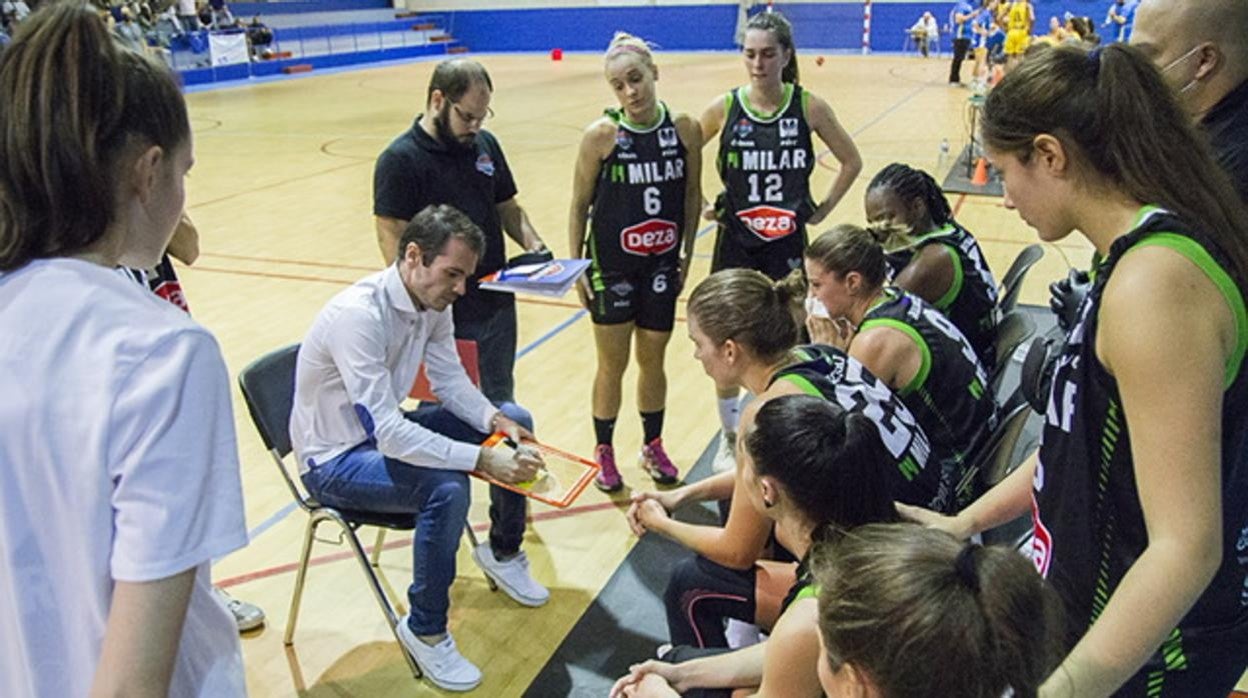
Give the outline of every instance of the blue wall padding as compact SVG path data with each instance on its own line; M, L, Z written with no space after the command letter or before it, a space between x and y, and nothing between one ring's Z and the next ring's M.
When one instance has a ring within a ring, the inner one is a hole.
M552 49L603 51L615 30L625 30L658 44L664 50L731 50L737 13L735 5L687 5L683 6L601 7L499 10L460 10L443 13L443 26L459 40L475 51L548 51ZM813 3L781 2L776 6L794 22L798 49L857 50L861 49L863 9L861 3ZM905 32L925 10L933 12L942 26L947 24L953 1L925 3L872 3L872 51L900 51ZM1061 16L1067 11L1091 17L1099 25L1112 0L1041 0L1035 2L1038 34L1046 31L1049 16ZM948 49L948 36L942 36L943 46Z
M574 51L603 51L616 30L628 31L660 46L662 50L718 50L732 47L737 11L736 6L720 5L700 6L560 8L545 9L458 11L446 13L444 27L458 40L476 51L548 51L553 48Z
M275 14L292 14L314 12L325 12L359 10L388 8L392 6L390 0L311 0L307 1L253 2L228 2L231 12L237 17L250 17L256 14L266 15Z

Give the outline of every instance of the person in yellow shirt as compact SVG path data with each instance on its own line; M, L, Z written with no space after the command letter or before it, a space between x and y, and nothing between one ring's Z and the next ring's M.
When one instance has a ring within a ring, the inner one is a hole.
M1008 72L1020 62L1030 43L1032 30L1035 20L1034 10L1029 0L1014 0L1008 7L1006 18L1007 33L1004 48L1007 59L1005 71Z

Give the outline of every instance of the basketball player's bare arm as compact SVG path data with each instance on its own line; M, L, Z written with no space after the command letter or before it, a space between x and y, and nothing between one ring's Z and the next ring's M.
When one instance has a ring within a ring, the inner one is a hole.
M1227 361L1234 355L1237 338L1233 313L1211 280L1180 254L1164 247L1145 247L1127 252L1108 281L1099 312L1096 352L1102 364L1117 380L1131 445L1133 469L1147 535L1147 546L1127 571L1101 614L1041 690L1044 697L1110 695L1145 664L1205 590L1220 565L1222 553L1222 406ZM1054 385L1055 395L1064 388Z
M702 204L701 178L702 168L702 148L703 140L700 122L684 113L675 115L674 123L686 152L685 215L682 245L680 256L680 276L682 289L688 278L688 270L693 257Z
M406 226L407 222L400 219L381 216L375 216L375 226L379 248L385 265L393 264L397 258L399 241Z
M894 285L916 294L933 305L948 292L955 280L955 270L952 250L944 244L931 244L922 248L894 280Z
M199 255L199 235L196 227L187 214L183 212L167 247L167 253L174 258L189 266L195 262Z
M1033 453L1022 465L969 506L954 516L949 516L927 509L897 502L896 507L900 515L907 519L926 526L944 531L960 539L1006 524L1028 513L1030 509L1032 485L1037 465L1037 454Z
M91 698L124 697L128 698L163 697L168 695L183 625L195 575L195 567L170 577L146 582L117 582L114 587L99 660L90 691Z
M912 339L899 330L888 327L872 327L855 335L849 347L848 353L868 368L870 372L890 386L893 391L899 392L913 380L922 366L922 352Z
M701 140L703 147L716 143L726 117L724 95L719 95L705 109L699 121L701 129ZM709 220L715 220L714 208L703 195L699 208L702 212L703 217Z
M578 257L582 254L595 185L603 161L611 152L618 127L605 117L597 120L586 129L579 148L574 172L572 196L568 226L569 256ZM587 279L584 275L577 283L577 292L583 306L588 309L591 295Z
M849 134L838 121L830 105L822 99L812 94L807 107L807 119L811 129L827 145L835 159L839 162L840 168L826 196L820 201L818 207L807 222L812 225L818 225L838 205L862 170L863 165L860 153Z

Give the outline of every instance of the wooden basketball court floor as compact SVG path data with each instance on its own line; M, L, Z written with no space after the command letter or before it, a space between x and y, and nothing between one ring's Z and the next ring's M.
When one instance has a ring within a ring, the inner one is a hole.
M301 339L316 313L335 292L381 266L371 215L372 168L377 154L421 112L433 62L413 62L189 94L198 161L189 181L189 212L201 231L201 257L193 267L179 269L194 316L217 335L232 375L264 352ZM263 607L269 626L242 639L252 696L404 696L437 694L430 684L414 682L347 548L317 545L292 650L281 643L305 517L294 505L257 436L235 388L235 411L251 545L216 564L213 577L233 594ZM543 609L524 609L488 588L462 546L452 597L451 627L463 652L485 670L477 696L520 696L634 543L618 503L591 488L567 511L535 505L526 544L534 575L552 590L551 602ZM525 207L539 233L559 254L567 253L566 226L574 157L582 129L613 101L596 55L568 55L560 63L535 55L478 55L495 79L494 118L487 124L505 148ZM935 170L941 139L948 138L955 154L966 140L966 90L944 85L948 63L938 58L832 56L819 68L810 54L802 57L803 84L829 101L863 153L864 173L827 223L863 221L863 190L870 176L892 160ZM593 449L589 402L594 356L590 320L571 295L563 300L520 300L516 397L534 413L542 439L587 456ZM682 471L691 467L718 429L711 384L694 359L683 321L683 301L667 358L669 386L665 444ZM698 113L711 99L745 78L736 53L660 54L660 95L674 110ZM998 278L1034 234L997 198L951 196L960 220L976 233ZM1023 302L1045 302L1047 284L1088 259L1089 246L1073 238L1047 249L1023 291ZM632 460L641 438L629 369L616 443L626 482L635 488L652 486ZM381 562L382 577L402 601L412 565L409 539L391 533ZM707 274L713 234L699 239L689 288ZM470 520L484 529L487 497L477 482ZM819 167L812 185L821 195L831 183L832 169ZM718 179L709 165L703 183L709 196L718 191Z

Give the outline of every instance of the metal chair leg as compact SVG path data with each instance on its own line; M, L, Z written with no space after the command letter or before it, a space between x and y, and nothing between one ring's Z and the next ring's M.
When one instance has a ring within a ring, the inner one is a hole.
M465 529L471 544L473 550L480 546L480 542L470 523L466 519L465 524ZM498 591L498 586L494 579L487 574L485 574L486 579L489 587L492 592Z
M383 590L370 562L368 555L360 543L355 533L346 522L334 516L335 521L340 525L349 544L353 550L356 558L369 583L370 588L382 609L392 633L402 652L415 678L420 679L424 675L413 658L405 648L399 636L398 623L401 619L396 614L391 603Z
M386 533L386 529L383 527L378 527L377 535L370 558L372 567L379 568L380 558Z
M284 644L288 646L292 645L295 628L308 568L311 550L316 530L320 522L316 516L310 516L305 529L304 541L298 569L284 636Z

